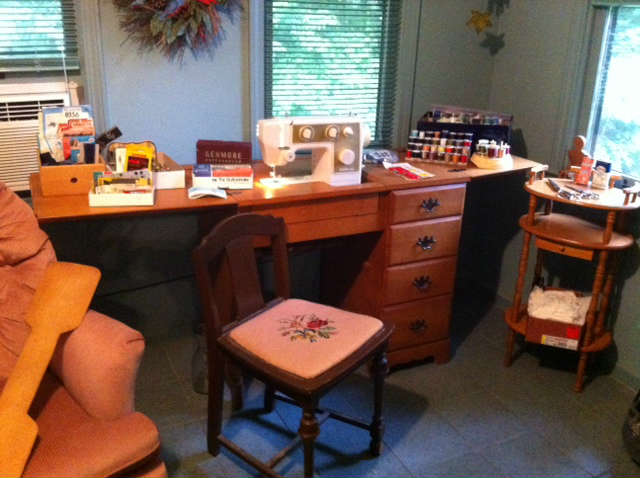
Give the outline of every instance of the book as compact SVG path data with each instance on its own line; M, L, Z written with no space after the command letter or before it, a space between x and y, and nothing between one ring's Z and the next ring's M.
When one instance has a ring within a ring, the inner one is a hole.
M219 167L227 167L231 168L239 166L250 166L252 162L252 150L250 142L223 141L215 140L198 140L196 145L197 153L197 164L213 164Z

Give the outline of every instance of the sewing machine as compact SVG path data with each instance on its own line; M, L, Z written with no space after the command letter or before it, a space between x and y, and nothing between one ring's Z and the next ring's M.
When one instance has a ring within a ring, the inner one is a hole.
M290 117L259 120L257 127L257 135L260 145L264 162L272 168L271 178L262 181L267 185L272 186L304 182L320 181L336 186L359 184L361 180L363 149L370 142L370 131L363 121L354 117ZM311 153L311 173L300 176L287 177L277 176L276 167L288 166L307 151Z

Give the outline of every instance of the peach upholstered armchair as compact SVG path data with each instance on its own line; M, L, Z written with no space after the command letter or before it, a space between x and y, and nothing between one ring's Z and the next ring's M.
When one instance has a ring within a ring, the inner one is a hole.
M24 476L166 476L166 469L159 455L160 440L157 428L149 418L134 410L134 389L138 366L144 350L144 339L140 333L118 321L90 309L78 328L60 337L51 362L28 413L37 423L38 435L23 472ZM30 330L24 318L34 293L49 264L56 261L55 253L47 235L41 230L29 206L0 182L0 392L16 363Z

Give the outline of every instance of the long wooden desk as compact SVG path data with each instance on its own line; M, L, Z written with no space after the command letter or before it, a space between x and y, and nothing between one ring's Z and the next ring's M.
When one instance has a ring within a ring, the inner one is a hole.
M357 236L357 240L346 240L344 246L330 252L326 266L331 273L334 290L328 297L333 304L379 317L396 323L396 331L390 343L389 360L392 365L433 357L439 364L448 361L450 356L449 326L466 186L468 181L528 170L539 163L514 156L514 167L508 170L481 170L472 165L465 171L456 171L450 166L415 163L435 176L421 181L408 181L379 167L366 167L362 185L332 187L322 183L297 184L280 189L265 188L257 180L268 173L261 163L255 165L256 181L254 189L232 192L226 200L214 198L188 199L186 189L156 191L155 206L90 208L87 195L67 196L42 196L39 173L31 175L31 190L34 211L39 221L45 223L141 215L199 212L204 230L221 218L239 212L254 212L286 218L290 243Z

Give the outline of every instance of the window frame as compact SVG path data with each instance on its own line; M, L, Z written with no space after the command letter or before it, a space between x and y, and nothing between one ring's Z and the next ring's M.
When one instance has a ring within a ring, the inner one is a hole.
M599 81L599 72L603 62L603 50L606 46L610 18L609 9L616 7L640 7L640 1L607 0L595 0L590 2L588 16L585 26L585 35L582 47L584 57L582 61L581 91L575 95L574 101L580 102L576 107L575 126L570 141L578 134L584 135L587 140L585 150L592 156L595 148L595 122L593 116L596 112L597 89ZM614 172L626 178L638 181L640 177L640 171L635 175L626 174L614 169Z
M399 73L396 79L396 96L393 118L392 148L403 147L411 127L410 113L412 108L415 66L417 59L417 37L419 33L420 2L405 2L402 7L401 26L399 34L399 51L403 53L399 55L397 67ZM249 128L254 158L261 159L261 151L255 133L258 121L264 118L265 107L264 98L264 2L260 0L249 0L249 39L250 51L249 55L250 117L251 124Z

